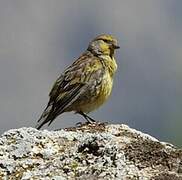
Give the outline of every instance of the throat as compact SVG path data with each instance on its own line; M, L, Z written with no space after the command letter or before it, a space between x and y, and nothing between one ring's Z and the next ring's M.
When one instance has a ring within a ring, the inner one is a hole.
M117 69L117 66L116 61L114 57L110 57L109 55L107 56L103 55L105 56L101 55L103 56L99 56L102 58L102 63L103 63L105 67L108 71L111 77L113 77L113 76L115 73Z
M114 57L110 59L112 59L111 63L110 61L109 64L108 69L111 77L113 77L113 76L115 73L117 69L117 65Z

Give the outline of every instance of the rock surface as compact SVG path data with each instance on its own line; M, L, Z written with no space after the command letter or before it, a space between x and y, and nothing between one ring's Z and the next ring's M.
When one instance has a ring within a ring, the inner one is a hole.
M146 180L150 179L163 180L171 180L182 179L182 150L175 148L173 145L161 142L154 138L148 135L130 128L125 125L112 125L98 124L86 125L87 124L77 127L53 131L44 130L40 131L33 128L27 128L13 129L6 132L0 137L0 179L44 179L61 180L72 179L91 180L104 179L109 180L116 179L120 180L137 179Z

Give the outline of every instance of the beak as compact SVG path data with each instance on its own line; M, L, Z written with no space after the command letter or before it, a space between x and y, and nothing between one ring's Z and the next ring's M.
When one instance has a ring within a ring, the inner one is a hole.
M113 45L114 49L119 49L120 47L121 46L115 45Z

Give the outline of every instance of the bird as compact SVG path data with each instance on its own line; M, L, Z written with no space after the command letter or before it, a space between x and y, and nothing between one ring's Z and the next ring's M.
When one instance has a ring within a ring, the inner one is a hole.
M47 105L45 109L37 122L36 127L39 130L44 124L48 123L48 127L60 114L67 112L74 112L81 115L85 118L87 123L95 123L96 121L88 115L88 113L95 110L101 106L107 100L111 93L113 84L113 79L117 69L117 64L115 58L115 50L120 48L117 39L113 36L109 34L101 34L96 37L91 41L89 43L88 47L83 54L64 70L55 82L49 94L49 100Z

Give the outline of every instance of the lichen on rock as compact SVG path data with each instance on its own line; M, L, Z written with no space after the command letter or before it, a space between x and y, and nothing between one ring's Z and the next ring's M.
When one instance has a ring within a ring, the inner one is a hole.
M39 131L33 128L27 128L13 129L6 132L0 137L0 179L53 179L57 180L72 179L88 179L86 180L103 179L109 180L116 179L142 179L182 179L182 150L178 149L170 144L161 142L151 136L130 128L125 125L96 124L84 124L78 127L69 128L56 131L51 131L45 130Z

